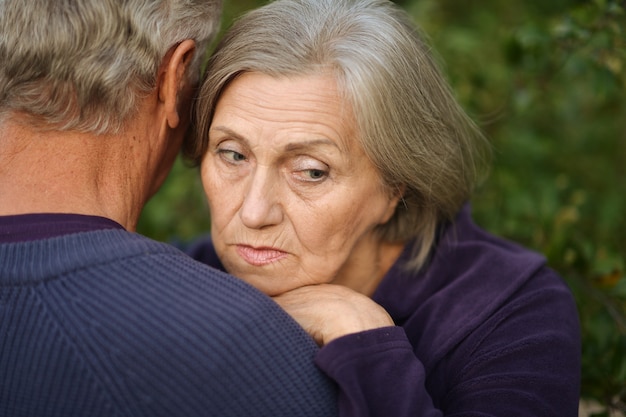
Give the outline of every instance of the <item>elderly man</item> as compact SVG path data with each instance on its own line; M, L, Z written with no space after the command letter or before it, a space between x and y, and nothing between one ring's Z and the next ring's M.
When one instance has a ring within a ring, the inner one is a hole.
M317 346L275 303L244 283L195 262L176 249L133 233L144 204L157 191L172 165L188 125L188 112L203 52L217 31L220 3L215 0L0 0L0 416L309 416L336 414L334 389L312 363Z

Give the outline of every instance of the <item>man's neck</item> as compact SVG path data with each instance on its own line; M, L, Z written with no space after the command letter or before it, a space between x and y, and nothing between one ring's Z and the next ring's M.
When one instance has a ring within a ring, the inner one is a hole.
M97 136L83 133L34 130L20 123L5 121L0 124L0 215L8 215L32 213L71 213L101 216L114 220L129 230L134 230L142 207L147 198L148 189L136 179L143 176L133 174L138 163L128 155L127 141L125 136Z

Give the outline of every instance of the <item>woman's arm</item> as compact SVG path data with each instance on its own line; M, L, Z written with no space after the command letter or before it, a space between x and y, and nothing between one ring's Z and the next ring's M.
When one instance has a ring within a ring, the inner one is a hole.
M340 386L340 414L344 416L457 416L573 416L577 416L580 348L576 309L570 294L564 288L542 285L543 277L537 277L461 341L437 358L418 358L415 338L428 338L408 321L404 326L382 327L372 324L372 330L356 330L359 326L365 327L371 312L382 308L369 299L351 296L348 289L332 286L310 287L305 291L279 297L277 301L324 345L316 357L316 364ZM346 332L346 323L351 323L350 312L363 311L353 333ZM325 336L336 332L345 333L340 337ZM329 295L335 290L336 296Z

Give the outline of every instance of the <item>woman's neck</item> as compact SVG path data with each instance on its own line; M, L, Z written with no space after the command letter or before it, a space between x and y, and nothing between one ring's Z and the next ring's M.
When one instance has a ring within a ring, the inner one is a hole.
M405 243L392 243L382 242L378 239L376 242L372 242L368 245L361 245L354 251L349 260L341 269L332 283L345 286L353 290L370 297L372 296L387 273L399 258L404 249Z

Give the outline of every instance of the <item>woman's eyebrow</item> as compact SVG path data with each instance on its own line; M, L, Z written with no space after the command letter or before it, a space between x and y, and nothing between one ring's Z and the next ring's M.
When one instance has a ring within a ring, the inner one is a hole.
M336 142L326 138L317 138L313 139L287 143L284 148L284 152L296 152L321 146L328 147L333 147L342 152L343 150L340 145L336 143ZM209 133L215 131L223 133L234 139L247 144L248 140L244 136L225 126L218 125L210 127Z
M322 138L318 139L314 139L296 142L292 142L287 144L284 149L288 152L292 152L311 148L321 146L329 146L334 147L341 151L341 149L336 142L329 139Z
M217 131L225 134L239 140L246 141L246 139L242 136L236 132L229 128L224 126L211 126L209 130L209 134L213 131Z

